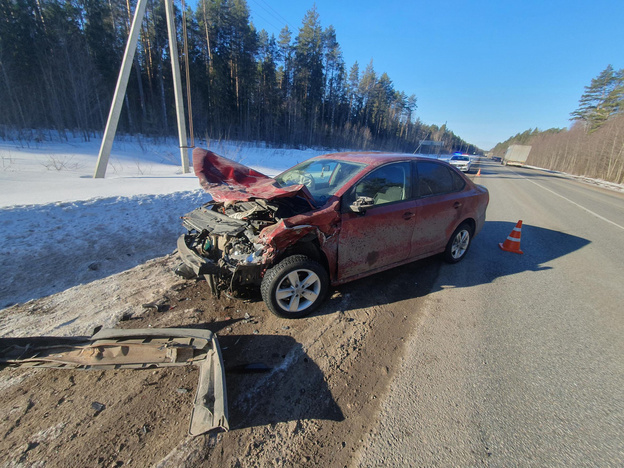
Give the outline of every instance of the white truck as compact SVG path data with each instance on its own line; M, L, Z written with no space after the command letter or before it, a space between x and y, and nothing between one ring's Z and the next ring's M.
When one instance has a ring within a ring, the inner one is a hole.
M504 165L512 165L521 166L525 164L529 155L531 149L531 145L510 145L507 150L505 155L503 158L501 163Z

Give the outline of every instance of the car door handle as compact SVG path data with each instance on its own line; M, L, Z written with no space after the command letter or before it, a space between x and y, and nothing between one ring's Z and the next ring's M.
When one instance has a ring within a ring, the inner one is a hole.
M459 202L455 202L453 205L453 207L456 209L458 209L463 205Z
M403 217L404 220L408 220L412 219L415 215L414 213L410 212L405 212L402 217Z

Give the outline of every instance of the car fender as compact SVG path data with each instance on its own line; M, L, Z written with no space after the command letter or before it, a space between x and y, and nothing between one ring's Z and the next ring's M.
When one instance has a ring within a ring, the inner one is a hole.
M266 228L260 233L259 242L267 246L262 261L267 265L271 265L284 255L286 251L300 242L309 242L316 240L320 249L326 260L330 275L332 279L335 273L330 265L335 265L337 244L336 240L340 222L339 203L337 198L321 210L291 217Z

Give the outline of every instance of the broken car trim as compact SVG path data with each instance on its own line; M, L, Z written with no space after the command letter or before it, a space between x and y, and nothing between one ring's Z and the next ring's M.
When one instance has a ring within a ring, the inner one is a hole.
M225 376L223 362L217 338L210 330L164 328L151 329L104 329L90 337L50 337L0 338L0 364L31 367L88 370L131 369L147 369L165 367L195 365L199 367L199 379L189 426L189 435L196 436L214 429L229 430Z

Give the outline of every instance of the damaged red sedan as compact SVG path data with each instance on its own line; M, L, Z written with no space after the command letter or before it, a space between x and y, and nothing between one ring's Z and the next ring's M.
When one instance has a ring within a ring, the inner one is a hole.
M216 296L222 291L235 296L241 295L246 289L259 287L264 301L274 314L287 318L298 318L313 312L324 299L331 285L337 285L442 252L446 261L456 263L466 255L473 237L483 226L489 198L487 189L472 182L446 162L409 155L376 153L335 153L312 158L272 178L203 149L193 151L194 170L203 188L212 196L213 200L183 217L183 225L189 231L178 239L178 249L182 262L176 272L186 277L204 276Z

